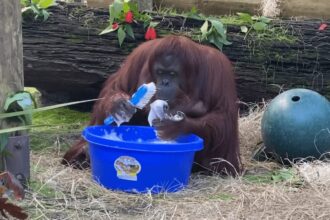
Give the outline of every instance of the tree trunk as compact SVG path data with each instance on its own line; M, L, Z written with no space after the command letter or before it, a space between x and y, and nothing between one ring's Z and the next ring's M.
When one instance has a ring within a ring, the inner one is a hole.
M0 76L1 79L0 84L0 112L3 112L4 103L8 95L23 90L23 52L21 20L21 8L19 0L1 0L0 3ZM0 140L8 142L5 151L10 152L9 154L4 157L1 151L1 171L6 170L10 171L17 178L24 183L29 176L29 152L28 135L22 135L26 132L21 132L19 136L15 136L18 134L10 134L10 137L5 136ZM10 123L6 120L0 120L0 128L7 128L17 126L17 124Z
M1 111L3 111L4 102L8 94L23 89L23 69L22 38L21 21L20 0L0 0L0 35L1 39L0 44L0 79L1 77L0 86L0 101Z
M119 48L116 33L107 34L102 36L98 35L107 24L108 16L108 11L101 9L96 10L72 7L60 6L52 9L53 13L47 22L43 23L31 21L23 22L24 48L24 62L26 85L36 87L48 93L48 98L58 102L95 98L98 94L105 79L117 70L127 55L144 40L144 30L142 26L134 26L135 40L126 39L121 49ZM263 37L259 34L250 34L246 37L240 30L240 26L228 25L227 35L232 44L224 47L223 51L234 64L237 77L237 84L240 100L244 102L259 102L263 100L272 98L282 90L298 87L310 88L330 97L330 28L323 31L317 31L321 21L316 20L304 21L287 21L274 21L274 28L279 27L284 33L275 32L269 36ZM176 31L185 30L189 32L195 27L200 28L203 21L188 19L181 17L162 17L154 16L154 20L162 22L156 27L159 35L170 33L169 30Z

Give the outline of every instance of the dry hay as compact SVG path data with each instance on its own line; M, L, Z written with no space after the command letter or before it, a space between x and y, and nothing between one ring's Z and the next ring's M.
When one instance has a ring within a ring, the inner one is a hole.
M244 177L235 178L223 178L216 176L193 175L188 188L177 193L156 195L146 194L141 195L110 191L103 188L93 182L89 171L74 170L60 165L61 156L63 152L58 141L51 157L48 150L36 153L32 153L31 180L35 184L32 190L27 193L26 198L20 205L28 211L32 219L147 219L330 219L329 199L330 195L329 183L330 177L330 166L319 162L313 169L313 164L301 164L294 169L297 174L296 178L278 182L259 183L247 181ZM260 124L263 109L256 107L249 115L240 119L240 135L242 150L242 159L246 169L257 173L261 170L271 170L278 169L278 164L251 161L251 155L261 141ZM315 171L327 180L315 183Z
M319 161L314 161L316 162L307 163L303 163L295 166L299 173L306 182L307 183L312 185L316 185L319 187L325 187L330 186L330 167L329 163L327 163Z
M280 8L279 6L281 2L281 0L261 0L261 7L262 15L268 17L277 17L280 13Z
M279 167L278 163L271 162L265 163L261 163L251 159L252 156L259 147L261 147L262 141L261 133L260 129L261 125L261 121L264 110L268 104L264 103L260 105L256 105L249 106L250 111L245 115L247 116L242 116L239 120L239 133L240 143L242 162L246 170L250 172L257 172L260 170L272 170Z

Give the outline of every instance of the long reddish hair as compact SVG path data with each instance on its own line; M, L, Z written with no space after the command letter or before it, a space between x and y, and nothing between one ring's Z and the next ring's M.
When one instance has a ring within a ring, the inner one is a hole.
M140 85L155 80L152 68L156 61L165 55L169 54L178 58L183 67L183 71L181 76L184 80L180 88L185 96L187 101L192 103L200 101L204 104L206 111L204 115L195 119L200 125L200 129L195 132L205 140L205 146L203 151L197 153L195 159L196 163L211 170L222 172L224 170L233 175L238 174L241 170L238 140L238 109L235 77L231 63L227 57L217 49L206 46L196 43L185 37L181 36L170 36L145 42L138 46L126 59L118 71L107 79L99 96L103 100L100 100L94 105L92 117L90 124L103 124L103 120L107 116L107 112L111 107L113 99L120 97L128 97L133 94ZM63 158L70 161L73 157L73 151L82 148L75 146ZM214 162L214 158L227 161L212 165L209 164ZM82 141L77 145L84 145Z

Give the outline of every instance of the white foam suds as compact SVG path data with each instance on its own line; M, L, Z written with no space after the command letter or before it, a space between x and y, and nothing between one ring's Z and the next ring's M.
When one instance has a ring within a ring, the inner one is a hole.
M109 134L106 130L105 133L103 136L104 139L113 140L119 141L123 141L122 135L120 134L119 136L115 131L111 131Z
M151 143L158 143L162 144L166 143L171 144L178 143L176 141L172 140L167 140L156 139L152 140L149 140L146 142Z
M140 143L151 144L149 143L155 144L159 143L160 144L172 144L177 143L176 141L172 140L168 140L154 139L144 140L141 138L137 138L135 142ZM108 140L121 141L126 141L123 138L122 134L119 134L114 131L111 131L109 134L106 130L105 133L102 137L103 138ZM132 142L132 140L128 141L131 142Z

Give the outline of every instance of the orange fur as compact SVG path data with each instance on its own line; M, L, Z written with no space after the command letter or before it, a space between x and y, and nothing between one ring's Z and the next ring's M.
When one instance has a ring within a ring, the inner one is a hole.
M104 99L98 101L94 106L90 125L103 124L103 121L112 105L115 96L131 96L141 84L155 81L151 68L157 58L169 53L180 58L183 62L183 73L184 83L180 86L182 96L173 102L177 104L171 108L185 111L190 126L186 126L185 132L191 132L195 133L204 139L205 143L204 150L196 153L195 160L196 164L194 170L206 170L210 172L224 173L225 172L235 176L241 172L241 167L238 137L238 110L235 77L231 63L225 55L216 49L196 43L187 38L179 36L168 36L166 37L146 42L137 47L127 58L120 69L106 81L99 97ZM78 156L82 154L86 154L83 141L81 140L64 155L64 162L71 164L79 158L89 158ZM131 121L132 124L146 124L147 118L146 111L140 111ZM194 108L197 112L192 112Z

